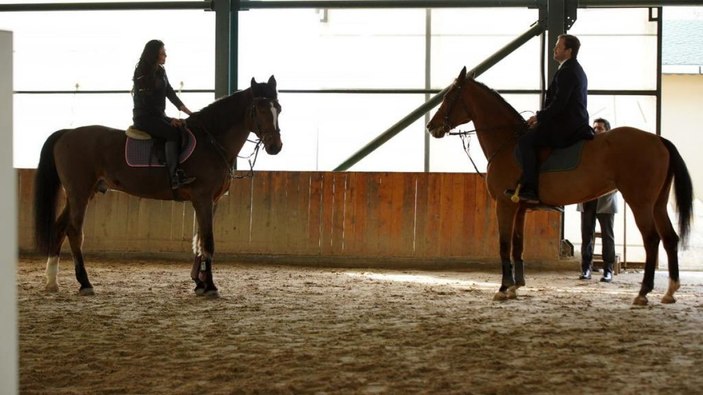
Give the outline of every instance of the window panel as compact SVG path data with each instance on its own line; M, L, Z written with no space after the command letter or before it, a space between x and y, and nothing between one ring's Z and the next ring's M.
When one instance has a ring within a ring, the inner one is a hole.
M239 73L238 86L247 87L252 76L275 74L281 88L302 89L343 88L347 89L374 88L418 88L424 86L424 10L328 10L325 17L313 10L296 11L284 10L280 11L251 11L240 14ZM286 34L280 34L279 29L261 29L261 26L287 26Z
M214 12L189 11L108 11L0 13L0 27L14 32L14 84L15 90L74 90L78 84L78 90L129 90L134 69L145 43L153 38L164 41L168 56L166 67L170 80L176 89L182 81L184 89L214 89Z
M315 170L328 171L332 170L414 109L424 102L424 95L386 95L372 94L360 95L338 94L301 94L281 93L279 97L283 110L279 118L284 149L276 156L271 156L261 153L255 169L264 170L278 169L289 170ZM350 169L356 171L423 171L424 120L421 119L379 148ZM248 169L248 164L243 160L238 160L238 169ZM249 154L243 149L244 156Z
M589 89L626 90L655 90L657 73L657 23L649 21L648 9L579 9L577 21L569 32L579 37L582 44L578 57L589 79Z

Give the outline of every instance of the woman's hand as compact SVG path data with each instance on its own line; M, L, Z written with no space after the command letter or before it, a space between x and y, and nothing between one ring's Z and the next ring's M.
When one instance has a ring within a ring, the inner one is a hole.
M536 116L534 115L527 120L528 125L530 128L534 128L537 125L538 121Z

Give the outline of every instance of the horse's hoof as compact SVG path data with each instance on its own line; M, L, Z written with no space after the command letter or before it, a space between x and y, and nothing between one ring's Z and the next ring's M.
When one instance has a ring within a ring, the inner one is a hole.
M495 293L493 299L495 301L504 301L508 299L508 295L504 292L499 292L501 291Z
M198 287L194 289L194 291L197 296L201 296L205 295L205 289L200 287Z
M671 295L664 295L662 298L661 303L666 304L672 304L676 302L676 299Z
M79 290L79 295L84 296L91 296L95 295L93 288L84 288Z
M218 290L207 290L209 291L205 291L204 296L211 298L217 298L219 297L219 293Z
M512 287L510 287L507 291L507 298L510 299L517 299L517 289L520 287L514 286Z
M48 284L45 286L45 290L48 292L58 292L59 290L58 284L54 283L55 284Z
M647 297L639 295L633 300L633 305L638 306L646 306L648 303Z

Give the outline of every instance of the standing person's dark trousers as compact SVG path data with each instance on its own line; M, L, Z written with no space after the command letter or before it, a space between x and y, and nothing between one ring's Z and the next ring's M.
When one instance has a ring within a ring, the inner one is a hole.
M582 203L581 211L581 229L582 239L581 252L582 260L581 264L582 273L581 278L586 279L590 278L592 268L596 219L597 219L600 225L602 244L603 272L603 279L600 281L610 282L612 279L612 273L615 262L614 221L615 201L614 193L602 197L601 208L601 213L598 213L598 199ZM602 211L612 211L603 213Z

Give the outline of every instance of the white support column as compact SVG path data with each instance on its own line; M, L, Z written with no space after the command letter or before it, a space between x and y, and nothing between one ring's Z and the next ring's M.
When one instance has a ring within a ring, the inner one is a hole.
M12 33L7 31L0 31L0 217L0 274L0 340L0 394L18 394L18 333L16 279L18 256L17 230L16 173L13 167L13 89L12 70L13 66L12 39Z

